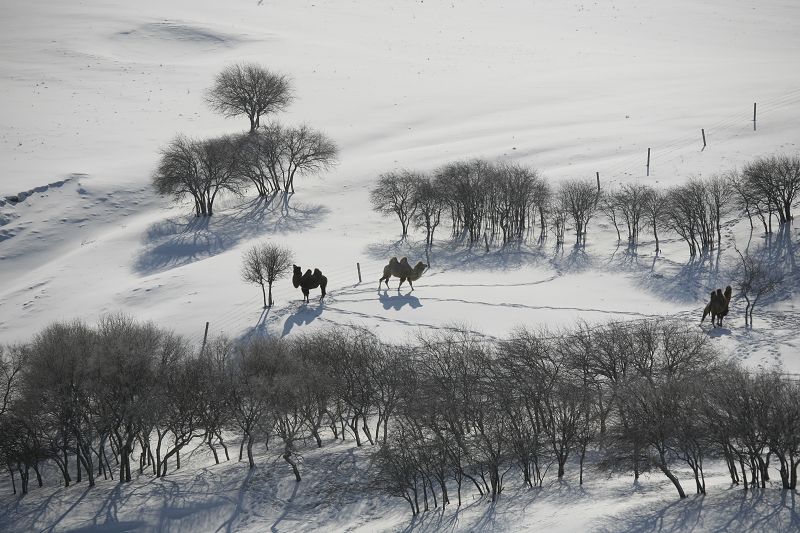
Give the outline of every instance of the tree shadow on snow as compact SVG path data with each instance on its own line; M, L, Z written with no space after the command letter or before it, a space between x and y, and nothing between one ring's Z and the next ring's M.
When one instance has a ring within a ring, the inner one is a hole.
M622 514L609 517L604 520L604 524L594 529L595 533L642 533L656 531L665 532L723 531L773 532L778 531L797 531L800 526L800 515L796 506L796 495L792 490L758 489L747 492L740 489L730 489L721 494L701 496L697 495L667 504L651 504Z
M380 263L381 270L391 257L408 257L411 266L418 261L423 261L440 272L452 269L468 271L513 269L544 260L547 255L546 249L540 246L514 243L501 248L491 247L487 253L484 244L473 243L472 245L456 240L435 242L429 249L424 241L413 241L407 240L377 242L367 246L365 252L368 257Z
M317 225L328 214L328 209L320 205L306 205L290 201L291 196L273 196L269 198L257 198L229 208L218 211L211 217L197 217L190 215L175 217L154 223L146 231L142 239L144 247L133 262L134 272L145 275L164 271L217 255L248 239L266 234L292 235Z
M721 254L715 251L699 255L682 264L672 261L662 256L655 256L652 261L640 261L634 272L638 279L638 286L654 294L664 300L682 304L693 303L706 299L710 291L731 283L728 273L728 268L723 263Z

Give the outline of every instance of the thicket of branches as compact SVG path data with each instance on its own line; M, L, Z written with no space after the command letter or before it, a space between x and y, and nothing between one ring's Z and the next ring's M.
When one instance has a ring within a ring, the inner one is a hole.
M773 219L781 225L792 219L791 210L797 202L800 189L800 158L781 155L758 159L744 167L743 171L687 180L684 184L661 189L643 183L630 183L600 190L592 180L569 179L553 187L534 169L516 164L478 159L449 163L429 173L407 170L382 174L370 192L373 209L383 214L398 216L404 240L412 226L425 230L427 246L432 245L434 232L443 220L449 222L452 240L505 246L509 243L529 241L535 237L537 226L539 243L543 242L552 228L557 246L563 244L568 230L574 231L576 247L585 245L588 226L599 212L612 223L620 241L624 230L630 248L638 247L642 230L650 229L658 252L660 248L659 232L668 231L685 241L692 257L718 248L723 236L722 228L725 218L734 214L743 214L761 221L765 232L771 233Z
M686 464L697 493L705 493L704 466L711 458L724 461L733 484L764 487L776 469L783 489L796 489L800 454L800 385L775 371L747 371L718 355L703 332L669 321L647 321L591 327L584 325L558 333L520 329L505 339L494 342L462 330L424 334L412 346L387 345L365 330L340 328L287 339L257 339L239 344L216 338L198 351L170 332L120 316L110 316L94 328L80 322L54 323L23 345L4 347L0 361L0 460L21 492L27 492L32 473L41 485L42 464L56 464L65 485L86 480L91 486L98 476L127 482L137 475L164 476L181 465L181 453L191 442L209 447L217 462L231 457L225 438L239 443L238 458L255 468L254 445L266 445L301 481L301 451L306 446L322 447L327 439L352 439L357 446L373 445L371 469L364 472L376 490L405 499L413 513L462 500L464 494L478 494L494 501L510 483L541 486L547 476L563 477L572 468L580 481L603 470L638 475L656 469L672 482L681 498L687 494L675 468Z
M542 235L546 230L546 214L551 193L548 185L535 170L520 165L475 159L447 164L430 174L412 171L392 172L381 175L369 194L375 211L398 216L404 239L411 224L426 230L426 243L432 244L435 230L439 225L443 215L449 218L452 238L465 239L471 244L493 241L498 241L504 245L510 242L519 242L533 234L537 221L541 222Z

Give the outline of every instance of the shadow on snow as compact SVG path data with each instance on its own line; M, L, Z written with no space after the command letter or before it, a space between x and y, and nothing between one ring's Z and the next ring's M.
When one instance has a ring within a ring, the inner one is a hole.
M171 218L152 224L147 230L143 238L144 248L135 259L133 266L135 272L145 275L165 271L217 255L248 239L266 234L294 234L308 229L319 223L328 214L328 209L320 205L306 205L290 201L290 197L281 195L265 199L258 198L218 212L211 217L197 217L190 215Z

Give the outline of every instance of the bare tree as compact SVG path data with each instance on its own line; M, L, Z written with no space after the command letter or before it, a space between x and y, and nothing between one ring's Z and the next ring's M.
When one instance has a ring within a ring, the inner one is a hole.
M650 196L653 194L653 189L646 185L638 183L626 184L621 187L617 194L619 208L627 228L629 246L637 246L640 231L645 221L645 214L649 201Z
M334 141L321 132L304 125L297 127L284 127L277 123L272 123L252 134L243 135L239 141L242 147L242 157L240 163L241 172L255 185L260 196L266 196L271 192L281 190L294 193L294 181L296 176L316 174L333 168L337 164L338 148Z
M415 192L424 176L419 173L407 170L385 173L379 177L378 182L370 191L370 200L374 210L383 214L395 214L400 221L402 229L402 240L407 237L409 225L417 209Z
M178 135L161 153L161 159L152 179L153 186L158 194L172 196L177 200L190 195L194 200L196 216L212 216L214 203L219 194L226 191L238 194L242 192L245 181L239 171L237 160L239 145L233 137L227 136L204 140L196 140Z
M715 238L715 229L711 210L708 192L705 182L698 179L693 179L682 185L672 187L666 191L666 202L668 206L664 214L665 225L680 236L689 246L690 256L696 256L698 251L702 252L713 249Z
M647 201L644 207L643 217L646 224L652 228L655 242L655 250L657 254L660 250L658 233L658 229L664 219L669 208L666 199L664 192L658 189L652 188L650 193L647 198Z
M572 180L561 183L558 192L558 200L561 210L569 215L573 222L576 235L576 245L585 245L587 229L589 222L595 213L598 205L599 194L594 183L588 180Z
M717 238L717 246L720 247L722 243L722 235L721 228L722 218L730 212L733 196L733 191L730 178L725 176L713 176L705 180L708 197L707 199L711 215L711 219L716 230Z
M238 63L226 67L216 76L213 86L207 91L206 101L213 110L228 118L246 114L250 122L250 133L255 132L260 124L260 118L267 114L285 110L294 99L290 81L285 75L274 73L254 63Z
M783 282L783 275L777 269L773 268L764 261L752 255L746 250L744 254L736 247L740 260L736 275L738 292L747 302L745 310L745 326L753 327L753 312L760 298L773 292Z
M413 221L416 227L424 227L426 231L426 246L429 247L433 244L434 234L441 221L441 216L446 204L443 190L439 182L430 178L431 177L420 175L421 178L416 185L413 202L418 207L413 217Z
M0 345L0 416L3 416L9 409L19 390L21 383L21 372L25 366L26 362L26 356L28 352L23 346L19 345L6 346Z
M338 148L334 142L323 133L312 129L306 125L285 130L283 138L283 150L282 167L284 179L284 191L293 193L295 176L314 174L330 169L336 164L338 156Z
M778 214L780 224L790 221L792 217L791 209L800 193L800 156L774 155L757 159L744 167L742 174L749 186L751 193L765 201L770 205L770 211Z
M244 253L242 268L242 277L244 281L260 285L262 289L262 294L264 301L264 308L271 307L274 303L272 296L272 287L274 282L287 274L293 262L292 252L287 248L272 243L262 243L253 246ZM268 296L265 290L265 284L268 288Z

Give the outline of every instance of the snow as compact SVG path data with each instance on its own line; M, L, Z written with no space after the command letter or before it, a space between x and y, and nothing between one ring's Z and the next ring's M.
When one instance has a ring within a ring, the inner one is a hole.
M613 228L598 218L591 225L586 253L533 246L504 251L449 245L444 228L430 256L431 266L412 291L375 290L383 266L390 256L424 259L421 236L399 244L398 224L369 211L367 191L377 174L397 168L429 169L460 158L503 158L532 165L551 181L599 175L604 186L631 181L663 185L737 168L759 154L798 153L800 106L800 5L780 0L559 2L403 2L263 0L223 4L209 1L5 1L0 19L0 198L16 196L22 201L0 203L0 343L24 341L51 321L80 317L92 322L105 313L120 311L167 326L199 343L207 320L212 334L246 337L255 334L292 335L327 325L363 324L391 341L407 341L417 330L463 324L490 337L501 337L520 324L558 329L582 320L592 323L663 316L698 321L709 290L728 284L734 244L745 246L750 238L747 222L730 220L721 256L690 265L684 245L669 239L657 260L647 239L633 257L617 246ZM308 475L298 495L280 468L263 467L246 484L243 465L193 466L161 482L144 478L128 487L37 489L19 503L2 495L1 527L121 531L139 528L185 530L341 529L346 530L525 529L643 531L651 528L713 530L720 528L778 530L796 516L770 495L745 495L721 486L704 499L675 503L669 488L656 476L634 491L628 479L597 479L584 495L574 483L503 502L494 510L479 501L460 513L430 514L413 524L401 503L350 493L339 507L324 483L339 475L326 470L357 455L348 444L308 453ZM251 198L225 198L210 221L196 220L189 209L156 197L147 185L161 147L178 132L200 137L244 130L245 119L224 119L209 111L202 98L215 73L232 61L255 61L293 77L298 99L280 119L289 125L305 122L328 133L341 147L341 165L322 177L303 179L287 206L266 205ZM758 312L753 330L743 329L742 303L736 301L725 327L709 332L724 351L755 367L781 363L787 372L800 373L800 315L795 280ZM326 303L301 304L301 294L284 279L274 289L276 308L263 312L258 289L239 280L241 251L264 238L291 247L302 268L321 268L329 280ZM721 522L728 508L741 508L736 523ZM650 176L644 175L647 149L652 148ZM757 131L753 131L752 102L758 102ZM701 152L700 128L704 128L709 146Z

